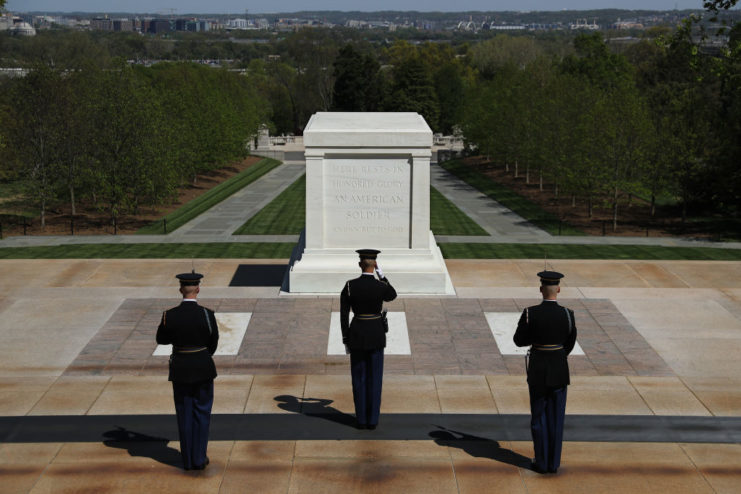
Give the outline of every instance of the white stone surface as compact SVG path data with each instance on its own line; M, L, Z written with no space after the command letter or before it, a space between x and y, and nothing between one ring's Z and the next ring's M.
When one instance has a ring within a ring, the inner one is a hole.
M411 351L405 314L404 312L389 312L387 316L389 324L389 331L387 334L387 345L384 353L387 355L411 355ZM345 347L342 343L340 316L340 312L332 312L331 316L327 355L342 355L346 354Z
M219 332L219 340L217 349L214 355L237 355L251 318L252 312L240 313L217 313L215 315L217 321ZM170 355L172 351L172 345L158 345L152 355Z
M324 247L328 248L361 245L371 237L382 237L384 248L405 248L409 247L411 170L408 158L388 156L355 158L324 158L324 214L325 228Z
M292 257L288 288L291 293L337 293L346 280L358 276L356 248L374 248L382 251L379 260L398 293L431 294L453 294L454 290L443 258L430 230L429 211L430 164L432 132L422 117L415 113L323 113L314 114L304 132L306 167L306 228Z
M485 317L499 349L502 355L525 355L530 347L518 347L514 344L513 339L521 313L522 312L485 312ZM570 355L584 355L584 352L577 341Z
M421 147L432 147L432 132L421 115L411 112L319 112L312 116L304 131L304 143L306 147Z

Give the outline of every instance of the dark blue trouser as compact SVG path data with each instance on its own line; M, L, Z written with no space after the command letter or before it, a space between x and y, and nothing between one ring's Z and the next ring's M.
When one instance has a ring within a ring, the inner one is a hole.
M200 383L181 383L173 382L173 388L175 407L177 416L181 454L184 468L188 469L205 464L207 449L211 411L213 403L214 389L213 380Z
M360 425L377 425L379 420L382 389L384 349L364 351L351 351L350 355L353 396L357 420Z
M555 471L560 467L567 391L566 387L548 390L545 394L535 393L530 389L531 425L536 467L545 471Z

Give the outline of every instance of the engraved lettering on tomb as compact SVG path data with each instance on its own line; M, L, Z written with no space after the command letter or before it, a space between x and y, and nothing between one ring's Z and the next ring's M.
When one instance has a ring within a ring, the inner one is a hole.
M336 238L332 243L339 246L363 240L362 234L377 233L384 235L384 243L388 246L407 247L410 224L410 214L411 168L407 157L368 158L368 163L358 163L356 159L349 165L345 159L325 159L325 183L324 195L326 204L331 206L324 211L327 231L343 235Z

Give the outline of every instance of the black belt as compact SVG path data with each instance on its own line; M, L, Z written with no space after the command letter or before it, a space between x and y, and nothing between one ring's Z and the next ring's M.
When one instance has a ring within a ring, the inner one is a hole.
M190 353L195 353L207 350L207 347L173 347L173 353L181 353L185 354Z
M383 315L379 313L377 314L356 314L354 315L354 319L363 320L371 320L380 319Z
M557 344L543 344L545 345L537 344L533 344L531 348L535 350L550 351L561 350L564 348L563 345Z

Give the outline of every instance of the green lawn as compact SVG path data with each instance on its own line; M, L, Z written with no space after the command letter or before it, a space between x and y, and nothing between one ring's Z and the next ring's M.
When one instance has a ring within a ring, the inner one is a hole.
M306 175L302 176L281 193L272 201L233 233L235 235L276 235L299 234L305 225L305 191Z
M148 258L176 259L186 258L289 258L295 243L143 243L141 244L80 244L53 246L0 248L0 259L127 259Z
M495 182L472 167L465 165L458 160L449 160L439 165L467 183L535 225L554 235L559 234L559 220L557 216L547 212L538 205L521 196L504 186ZM561 229L561 235L585 235L583 232L562 222Z
M305 174L286 189L269 204L233 233L236 235L262 235L299 234L305 225ZM430 187L431 230L438 235L488 235L486 231L467 216L456 206L435 189Z
M274 159L265 158L186 204L164 217L138 230L136 234L163 234L163 218L167 223L167 233L172 232L183 225L256 180L282 163Z
M248 258L285 259L290 257L294 243L153 243L131 244L79 244L56 246L0 248L0 259L97 259L176 258L180 259L195 258ZM467 243L440 243L440 247L446 259L542 259L547 255L547 259L686 260L741 260L741 249L728 249L697 247L626 246L544 244L489 244Z
M454 204L441 194L438 190L431 186L430 189L430 226L432 231L438 235L484 236L490 235Z
M470 259L544 259L547 255L547 259L591 259L646 260L741 260L741 249L729 249L702 247L673 247L632 245L540 244L489 244L467 243L441 243L439 245L445 258Z

